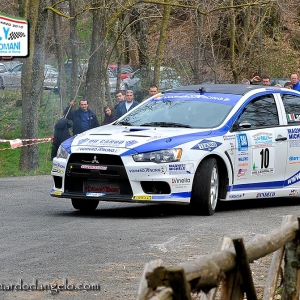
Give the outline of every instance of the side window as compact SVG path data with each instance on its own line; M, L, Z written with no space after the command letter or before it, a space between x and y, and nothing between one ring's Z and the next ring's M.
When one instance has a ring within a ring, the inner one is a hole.
M287 120L288 124L299 124L300 122L300 97L292 95L282 95L282 98L285 109L286 115Z
M268 96L263 96L255 99L250 102L246 107L242 113L239 118L238 123L245 122L252 124L249 129L254 129L262 127L267 127L279 125L278 113L276 104L274 98L270 95L266 95Z

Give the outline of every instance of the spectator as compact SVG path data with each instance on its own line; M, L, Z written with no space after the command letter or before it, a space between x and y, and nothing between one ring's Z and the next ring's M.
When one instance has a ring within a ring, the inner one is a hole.
M286 82L284 85L285 88L292 89L293 88L293 84L290 82Z
M125 100L125 98L126 92L123 90L118 90L116 93L116 98L118 102L114 107L115 112L116 111L118 106L121 102Z
M134 101L134 95L132 90L127 90L126 93L126 100L121 102L120 103L117 108L116 113L116 119L120 118L122 116L128 112L130 110L139 104L135 99Z
M270 77L265 75L261 77L261 84L265 86L270 86L271 84Z
M255 76L250 80L246 78L243 78L241 82L241 84L246 84L244 85L252 84L256 84L260 82L261 80L261 78L257 75Z
M72 121L73 125L73 134L75 135L81 133L85 131L99 126L99 123L97 118L95 114L89 109L88 108L88 101L84 99L80 100L80 106L77 110L72 110L67 114L69 107L65 108L64 115L68 114L67 115L66 118ZM70 105L72 108L75 106L75 102L73 99L70 103Z
M297 73L293 73L292 75L291 73L290 80L293 85L292 89L299 91L300 91L300 85L299 78Z
M105 117L101 125L106 125L111 123L116 120L115 117L115 111L113 107L108 105L104 107L104 111Z
M150 97L156 95L158 92L158 87L155 85L150 85L149 90L148 92Z
M249 79L245 78L243 78L241 82L241 84L248 85L250 85L251 84Z

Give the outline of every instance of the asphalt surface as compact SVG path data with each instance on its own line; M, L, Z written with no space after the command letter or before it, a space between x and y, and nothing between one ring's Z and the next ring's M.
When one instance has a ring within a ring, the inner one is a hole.
M101 202L94 213L85 215L73 209L70 200L52 198L49 194L52 184L52 176L40 176L38 177L16 177L0 179L1 200L0 255L1 266L0 271L0 299L84 299L135 299L145 263L160 258L166 266L197 258L217 250L219 239L225 235L232 237L243 237L246 242L258 234L267 234L280 225L283 216L288 214L299 215L299 199L277 199L230 202L222 205L213 217L191 216L185 206L179 206L148 204L129 204ZM74 290L75 287L80 289L85 288L94 290ZM47 287L53 292L45 291ZM56 292L57 288L62 290Z

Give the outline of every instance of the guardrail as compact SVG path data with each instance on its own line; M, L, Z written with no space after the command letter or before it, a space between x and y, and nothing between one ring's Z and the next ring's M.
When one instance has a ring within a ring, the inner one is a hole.
M195 292L200 300L211 300L215 299L228 300L236 300L245 299L244 295L249 299L254 300L258 299L254 285L249 263L274 252L267 278L263 296L263 300L269 300L274 299L278 281L280 276L282 283L282 300L290 300L299 299L300 281L300 247L299 243L300 239L299 231L300 225L300 219L289 215L283 218L281 226L270 234L257 236L249 242L244 243L242 238L232 240L225 236L220 244L220 251L211 254L200 258L193 261L183 262L177 265L169 267L164 267L161 260L151 261L145 265L138 291L137 300L187 300L194 299Z

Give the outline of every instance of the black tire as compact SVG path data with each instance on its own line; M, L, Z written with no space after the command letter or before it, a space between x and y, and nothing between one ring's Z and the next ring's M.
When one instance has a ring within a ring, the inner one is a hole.
M97 207L99 203L99 200L91 200L75 199L71 199L72 204L74 208L79 210L83 212L90 212L94 211Z
M219 175L217 162L215 158L209 158L201 162L196 172L193 183L191 199L191 203L192 213L198 215L213 215L216 208L219 195Z

